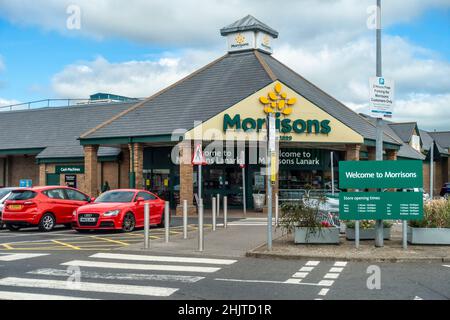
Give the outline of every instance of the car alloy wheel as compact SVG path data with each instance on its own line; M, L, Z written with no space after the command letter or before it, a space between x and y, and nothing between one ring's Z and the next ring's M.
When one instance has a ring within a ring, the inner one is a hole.
M50 231L54 228L55 224L55 220L53 216L50 214L45 214L42 218L39 225L39 229L46 232Z
M127 213L124 218L123 220L123 224L122 229L124 232L130 232L134 230L135 226L135 219L133 214L131 213Z

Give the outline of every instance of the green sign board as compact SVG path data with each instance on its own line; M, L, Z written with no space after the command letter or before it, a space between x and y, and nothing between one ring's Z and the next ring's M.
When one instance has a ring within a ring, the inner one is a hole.
M356 189L379 188L418 188L423 186L422 161L410 160L404 160L402 161L343 161L339 162L339 188L344 189Z
M56 174L83 174L84 172L84 166L80 165L76 165L72 166L56 166L55 171Z
M423 194L419 192L345 192L340 194L339 208L340 206L339 218L343 220L420 220L423 219Z

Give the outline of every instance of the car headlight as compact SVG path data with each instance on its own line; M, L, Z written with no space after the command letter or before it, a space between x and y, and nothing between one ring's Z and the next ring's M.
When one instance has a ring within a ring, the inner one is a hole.
M108 211L103 214L103 216L109 217L113 217L118 215L120 212L120 210L111 210L113 211Z

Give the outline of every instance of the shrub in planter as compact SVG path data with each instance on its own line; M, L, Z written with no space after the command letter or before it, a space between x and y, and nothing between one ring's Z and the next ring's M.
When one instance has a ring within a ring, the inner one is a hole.
M422 220L409 222L408 241L413 244L441 244L450 245L450 200L441 199L439 200L433 200L424 204L424 217Z
M360 240L374 240L376 232L375 227L375 220L360 220L360 232L359 236ZM355 240L355 221L346 221L346 238L349 240ZM384 232L383 238L387 240L390 239L392 223L388 221L383 220L383 234Z
M326 216L319 210L320 204L324 202L325 198L315 199L311 202L309 197L305 197L304 201L285 203L281 206L281 213L278 226L288 233L294 233L294 242L306 244L318 243L325 244L330 243L335 244L339 244L339 229L333 226L327 221L323 219Z

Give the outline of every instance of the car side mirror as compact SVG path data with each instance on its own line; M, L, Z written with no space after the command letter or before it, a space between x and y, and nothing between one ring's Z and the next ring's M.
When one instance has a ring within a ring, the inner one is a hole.
M137 203L140 204L144 202L146 200L142 197L138 197L137 199Z
M92 203L97 199L95 197L91 197L90 199L89 197L88 203Z

